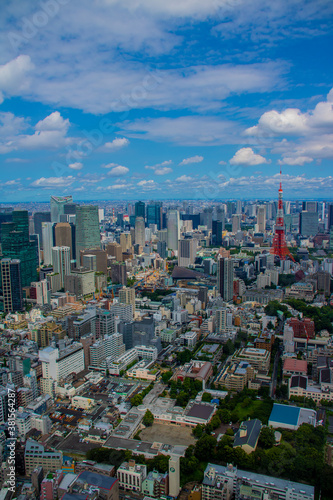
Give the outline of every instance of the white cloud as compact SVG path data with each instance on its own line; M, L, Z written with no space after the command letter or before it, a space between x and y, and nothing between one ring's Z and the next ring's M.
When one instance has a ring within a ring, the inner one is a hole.
M193 178L190 176L183 175L179 177L176 179L176 183L177 182L185 183L193 181Z
M38 131L60 131L66 133L68 129L70 124L69 119L63 119L61 115L57 110L48 116L44 119L38 122L34 128Z
M29 86L29 80L27 75L34 67L29 56L25 55L20 55L16 58L3 65L0 65L0 105L6 96L18 95Z
M168 167L160 167L155 169L155 174L160 176L165 175L172 172L173 170L172 168Z
M42 177L34 181L30 184L33 187L49 188L53 188L66 187L71 185L75 181L75 177L71 176L66 176L68 177L50 177L48 178Z
M172 160L167 160L152 166L145 165L145 169L153 170L155 174L160 176L165 175L172 172L174 170L171 168L167 166L173 163Z
M230 165L234 165L253 166L268 163L270 162L267 160L262 156L258 154L255 154L252 148L246 147L248 148L242 148L236 152L234 156L230 160Z
M107 175L110 176L115 177L122 176L126 175L129 171L129 168L128 168L124 166L118 165L116 166L112 166L111 170L108 171ZM108 166L104 167L107 168L108 168Z
M110 142L106 142L104 145L105 148L109 150L115 150L120 149L123 147L127 146L130 142L127 138L117 138Z
M203 156L195 155L195 156L184 159L178 164L181 166L191 164L198 163L202 162L204 158Z
M164 142L167 141L183 145L192 146L206 146L226 144L238 144L241 133L241 128L234 122L220 119L214 116L196 116L183 116L176 118L170 118L166 117L153 119L143 119L132 122L125 122L116 124L120 127L126 130L127 134L135 138Z
M73 170L81 170L83 168L83 164L79 162L74 162L76 163L72 163L68 165L69 168Z
M326 131L333 130L333 104L331 101L331 90L325 102L319 102L313 110L302 113L300 109L294 108L289 108L281 112L274 110L268 111L261 116L257 125L249 128L245 131L245 135L252 136L263 136L267 135L286 136L292 135L301 136L310 135L318 133L320 129Z
M296 157L285 157L277 162L281 165L299 166L303 166L305 163L309 163L313 162L313 158L306 156L300 156Z

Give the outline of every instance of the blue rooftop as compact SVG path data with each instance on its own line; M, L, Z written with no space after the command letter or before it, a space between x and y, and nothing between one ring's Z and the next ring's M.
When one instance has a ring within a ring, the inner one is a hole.
M298 407L279 404L274 403L272 411L270 416L269 421L283 423L296 426L298 422L300 412L300 408Z
M117 481L117 478L106 476L93 472L88 471L84 471L80 473L80 474L77 481L82 481L94 486L108 490L110 490Z

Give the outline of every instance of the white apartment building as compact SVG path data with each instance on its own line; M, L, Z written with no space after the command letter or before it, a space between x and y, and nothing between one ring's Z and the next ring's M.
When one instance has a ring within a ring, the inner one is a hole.
M57 383L61 380L66 378L70 373L78 373L84 370L84 352L82 343L75 342L59 352L59 349L51 346L39 351L39 359L42 364L42 375L43 379L51 379Z
M156 360L158 356L158 350L156 347L150 346L139 345L134 348L136 350L137 354L140 359L144 359L152 361Z
M90 366L95 369L101 369L105 368L105 359L108 358L111 360L116 358L125 353L125 345L123 342L123 338L122 334L116 333L111 335L107 335L102 339L99 340L89 347L90 353Z
M111 375L119 375L122 371L126 370L127 366L138 359L138 354L136 348L133 348L128 350L120 356L114 359L106 358L106 367Z

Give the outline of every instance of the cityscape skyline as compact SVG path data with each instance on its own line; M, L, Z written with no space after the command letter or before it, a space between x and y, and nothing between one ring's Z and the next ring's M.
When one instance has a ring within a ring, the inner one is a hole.
M0 47L0 125L0 193L2 202L45 200L50 194L61 195L72 193L81 200L166 199L172 193L175 199L238 199L275 197L281 165L286 198L318 199L331 197L333 182L332 172L333 82L328 46L332 46L331 26L333 7L329 0L309 1L301 8L298 1L277 0L272 6L257 1L210 0L204 3L194 1L183 3L143 0L124 2L103 0L94 6L86 0L80 2L57 0L36 6L25 0L21 0L17 9L9 2L2 9Z

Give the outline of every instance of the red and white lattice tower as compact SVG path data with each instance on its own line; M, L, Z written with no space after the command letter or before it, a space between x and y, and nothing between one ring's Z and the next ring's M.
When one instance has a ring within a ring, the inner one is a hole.
M284 224L283 203L283 193L281 177L282 173L280 169L280 183L278 201L278 207L274 238L273 239L273 244L270 253L276 255L282 260L284 260L288 257L294 261L294 259L287 246L285 238Z

